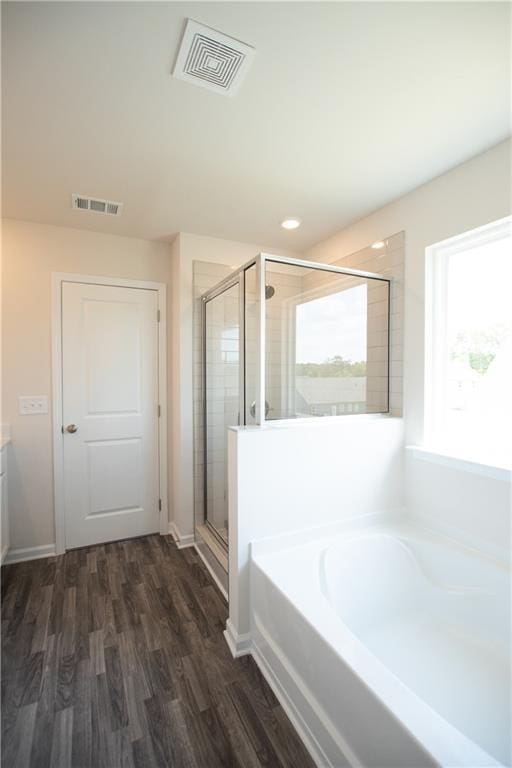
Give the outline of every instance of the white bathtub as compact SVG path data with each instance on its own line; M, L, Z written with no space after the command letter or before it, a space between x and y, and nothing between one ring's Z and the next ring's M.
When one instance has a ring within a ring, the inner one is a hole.
M422 766L510 766L511 760L510 572L506 568L442 538L405 526L380 526L280 551L265 551L265 546L254 546L251 567L251 631L254 656L280 696L319 766L355 765L376 768L418 768Z

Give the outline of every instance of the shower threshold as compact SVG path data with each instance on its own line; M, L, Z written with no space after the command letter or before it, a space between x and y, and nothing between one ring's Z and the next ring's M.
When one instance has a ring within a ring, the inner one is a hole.
M224 546L220 543L219 538L211 531L209 526L205 524L197 525L196 532L208 547L219 563L226 572L228 571L228 556L226 548L228 543Z

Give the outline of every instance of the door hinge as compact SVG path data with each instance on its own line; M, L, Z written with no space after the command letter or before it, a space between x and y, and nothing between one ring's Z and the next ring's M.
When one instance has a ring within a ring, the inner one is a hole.
M160 419L161 415L161 405L159 404L157 408L158 409L157 413L158 411L158 416Z
M161 317L161 313L159 309L157 311L157 322L160 322Z
M159 499L159 511L163 510L162 509L162 501L163 500Z

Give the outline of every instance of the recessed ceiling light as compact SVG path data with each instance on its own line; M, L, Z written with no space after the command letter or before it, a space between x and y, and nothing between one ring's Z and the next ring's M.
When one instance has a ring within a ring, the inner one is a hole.
M294 217L284 219L281 223L281 227L285 229L290 230L297 229L301 224L301 220Z
M385 242L383 241L375 241L371 246L372 249L381 249L385 247Z

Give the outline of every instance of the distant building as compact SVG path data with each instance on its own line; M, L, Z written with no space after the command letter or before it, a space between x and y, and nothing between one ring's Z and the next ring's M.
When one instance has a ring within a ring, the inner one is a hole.
M338 415L350 413L364 413L366 409L366 377L316 377L298 376L295 381L297 394L296 407L297 412L309 415Z

